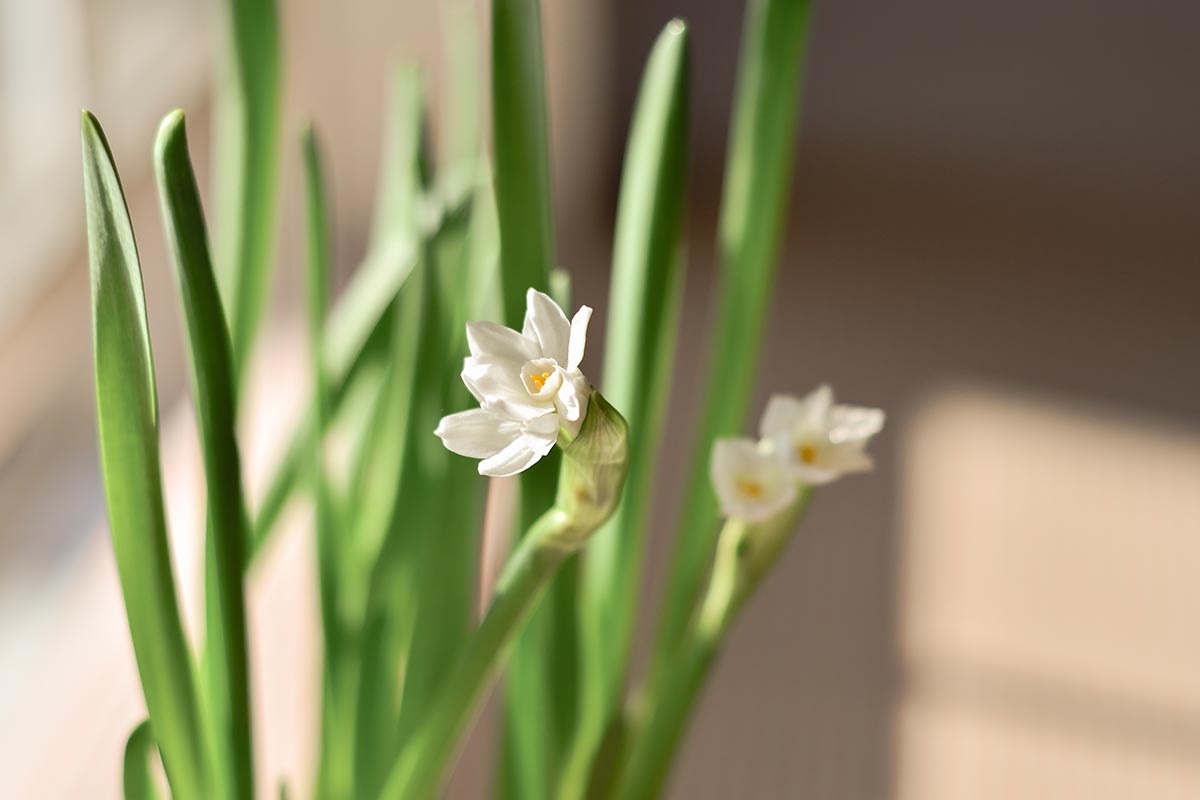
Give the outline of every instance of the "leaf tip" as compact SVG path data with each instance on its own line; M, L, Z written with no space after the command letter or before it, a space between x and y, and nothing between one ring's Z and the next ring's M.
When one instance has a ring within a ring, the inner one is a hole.
M154 145L156 161L161 164L165 162L168 151L182 143L186 153L186 121L184 112L180 109L175 109L167 114L161 122L156 136Z

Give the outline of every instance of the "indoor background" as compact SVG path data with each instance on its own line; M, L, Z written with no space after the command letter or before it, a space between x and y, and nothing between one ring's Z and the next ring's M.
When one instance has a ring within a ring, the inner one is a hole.
M799 394L830 380L844 400L888 409L874 473L824 490L780 567L741 620L707 690L670 786L671 798L1200 798L1200 392L1200 5L1182 0L1017 0L1013 2L826 0L816 7L797 144L799 151L755 418L769 389ZM202 480L185 383L181 326L158 217L149 150L158 119L176 105L187 109L202 186L207 176L208 83L221 33L216 3L179 0L0 0L0 593L0 797L118 797L121 749L142 705L106 532L93 411L90 327L77 110L90 107L106 125L125 183L142 254L163 416L164 463L178 568L194 611ZM742 4L725 0L545 0L545 20L559 260L574 276L576 300L595 306L601 333L620 160L638 79L654 35L674 15L691 23L693 84L685 310L646 591L657 601L689 448L713 285L712 251ZM276 303L256 361L256 386L295 387L291 405L272 408L251 389L245 446L253 490L304 395L298 127L311 116L323 133L334 187L339 274L344 279L363 254L380 144L383 98L391 68L406 58L422 62L438 108L442 14L434 2L282 0L287 128ZM308 510L295 502L288 527L253 577L251 625L263 772L306 786L317 675ZM452 796L483 798L491 763L487 715L458 769ZM652 634L654 602L646 602L641 642Z

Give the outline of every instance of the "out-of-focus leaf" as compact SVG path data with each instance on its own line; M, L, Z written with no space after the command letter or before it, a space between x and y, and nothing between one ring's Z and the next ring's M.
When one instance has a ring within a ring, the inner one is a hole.
M549 272L555 265L547 117L539 0L492 0L492 98L495 181L501 248L501 282L506 326L521 329L527 288L548 291ZM547 797L554 784L552 747L555 739L547 673L555 670L556 653L547 651L543 623L535 618L518 644L511 668L507 696L502 778L504 796L529 800ZM518 530L527 530L554 498L558 464L545 459L521 476L521 510Z
M310 361L314 381L313 422L310 434L309 467L312 488L320 605L323 640L323 683L321 725L321 747L317 773L318 796L335 798L350 797L353 792L353 755L354 663L353 633L346 630L337 606L345 560L345 538L336 535L330 487L326 476L324 443L331 416L324 353L324 332L328 309L332 251L329 214L320 149L315 132L310 125L302 134L301 147L305 172L307 233L306 290Z
M651 686L690 621L714 552L717 532L717 505L709 484L709 456L716 437L741 434L758 372L759 354L774 279L775 265L791 182L795 125L801 66L808 29L810 4L805 0L751 0L746 8L727 165L718 229L719 276L716 289L717 308L703 411L671 566L660 629L651 670Z
M603 376L605 396L623 412L633 432L628 488L615 515L597 534L582 558L579 626L582 644L581 710L572 751L558 797L583 797L592 763L605 732L621 704L641 580L647 524L660 439L671 381L682 281L680 233L685 177L689 83L687 29L678 19L670 23L660 35L648 61L632 123L622 179L615 237L613 270Z
M374 356L386 353L392 340L391 314L399 293L417 262L416 214L421 184L412 171L419 168L410 155L419 147L421 128L412 105L415 96L419 108L419 75L414 68L399 69L389 91L380 186L377 193L375 221L366 258L328 315L323 348L330 413L335 415L358 371ZM254 519L253 535L247 553L247 567L263 546L291 494L306 475L302 467L313 420L307 418L298 427L273 472Z
M217 85L216 168L218 179L218 236L221 288L230 327L236 380L243 378L269 293L273 270L280 132L280 62L278 21L275 0L225 0L229 33L229 52Z
M160 796L154 777L152 766L157 759L157 751L149 720L145 720L134 728L127 741L124 753L123 766L123 792L125 800L157 800Z
M525 310L525 293L530 287L547 292L550 271L555 265L547 117L539 0L492 0L492 98L496 196L499 216L505 325L520 329Z
M164 511L158 443L158 413L154 373L139 261L132 227L112 155L97 120L88 112L82 114L82 143L91 282L96 391L100 449L113 546L143 692L164 768L174 796L186 800L210 798L210 762L196 688L192 660L180 620Z
M446 54L445 69L448 89L445 93L448 111L445 144L447 156L438 171L438 193L449 206L457 206L473 197L483 159L483 142L480 110L484 101L481 89L480 36L473 4L467 0L449 0L442 4Z
M355 795L374 796L397 749L401 692L397 676L407 674L405 658L412 636L418 596L415 590L413 537L434 527L426 525L419 509L425 508L437 483L429 483L414 454L418 433L432 431L432 424L420 430L421 398L438 385L435 368L426 352L436 337L427 334L429 316L435 313L429 267L424 258L418 258L399 291L390 325L390 342L380 398L374 410L360 468L363 478L351 523L352 561L342 600L346 613L361 627L361 663L355 717ZM418 205L424 172L422 146L422 83L416 70L402 70L393 88L385 150L385 176L378 204L373 240L377 243L395 242L420 253Z
M236 421L234 375L229 336L210 258L202 207L188 152L184 116L178 110L164 118L155 143L155 159L163 216L171 247L186 320L189 360L206 479L208 519L206 630L207 702L212 715L215 743L232 797L252 798L254 789L243 574L242 566L246 516L241 492L240 463L235 432Z

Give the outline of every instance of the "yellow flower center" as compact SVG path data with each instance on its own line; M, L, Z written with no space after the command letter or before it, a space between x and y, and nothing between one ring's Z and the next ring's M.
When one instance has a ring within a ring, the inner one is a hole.
M757 500L762 499L764 492L764 488L761 483L749 480L741 479L736 482L736 486L739 492L750 499Z
M536 387L539 392L543 389L545 383L550 377L551 373L547 371L539 374L533 373L529 376L531 381Z
M801 461L806 464L813 464L816 459L816 449L810 445L803 445L798 447L797 448L797 454Z

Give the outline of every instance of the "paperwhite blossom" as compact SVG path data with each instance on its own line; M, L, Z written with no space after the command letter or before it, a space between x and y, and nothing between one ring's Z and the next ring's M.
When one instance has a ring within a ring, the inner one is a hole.
M770 442L758 442L743 438L719 440L715 442L711 462L711 477L724 516L755 522L764 521L790 505L797 497L797 484L789 474L785 461Z
M884 411L877 409L835 404L831 386L823 385L801 399L779 395L770 398L760 425L760 434L765 441L770 441L781 455L791 475L802 483L816 485L829 483L844 474L871 470L873 463L865 451L866 442L883 428Z
M492 322L473 322L466 325L470 356L465 359L462 379L481 407L444 417L435 432L448 449L461 455L481 459L479 473L499 477L516 474L528 468L554 448L561 431L574 438L587 412L590 385L578 367L584 356L587 328L593 309L583 305L569 323L562 309L548 296L531 288L527 294L527 311L521 333Z

